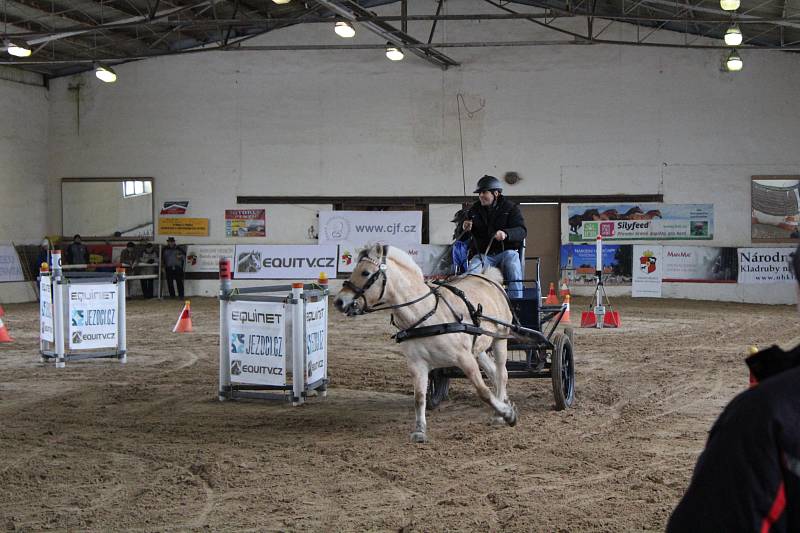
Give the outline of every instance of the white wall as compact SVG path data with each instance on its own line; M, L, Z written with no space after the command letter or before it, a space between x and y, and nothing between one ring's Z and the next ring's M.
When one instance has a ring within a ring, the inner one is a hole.
M519 172L524 180L508 189L510 195L662 193L666 202L714 203L716 212L714 245L737 246L749 244L749 177L754 174L799 174L800 158L796 149L796 125L800 116L795 89L800 83L800 58L797 54L745 51L745 69L736 75L720 72L723 51L611 46L564 46L499 48L450 48L442 50L463 64L444 72L410 54L400 63L389 62L380 50L288 52L218 52L167 57L119 65L117 84L101 84L89 74L56 80L51 84L48 211L50 221L60 221L60 181L61 177L154 176L156 205L171 199L191 199L191 215L211 219L211 235L192 242L238 242L224 237L223 209L237 207L236 195L462 195L457 94L464 95L461 118L468 193L475 179L484 173ZM436 40L456 41L562 39L560 35L524 21L449 22L439 23ZM267 206L267 242L307 242L306 229L314 220L305 208L285 208L275 217ZM282 30L246 44L341 43L328 25L308 25ZM432 215L431 235L438 241L450 233L449 212ZM486 3L465 1L446 3L449 13L492 10ZM612 39L636 32L632 26L613 24L602 36ZM355 43L381 43L380 39L359 28ZM410 24L411 34L426 35L431 23ZM412 3L412 8L432 13L432 3ZM80 94L80 129L75 99ZM396 4L381 11L397 13ZM82 83L80 92L68 89Z
M18 74L0 67L0 151L0 243L39 243L48 230L46 193L47 185L48 109L48 93L44 88L35 86L35 76ZM0 302L27 301L36 297L29 283L0 283Z

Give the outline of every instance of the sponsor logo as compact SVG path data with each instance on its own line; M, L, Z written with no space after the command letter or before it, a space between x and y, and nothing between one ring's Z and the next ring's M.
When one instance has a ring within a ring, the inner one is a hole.
M245 334L239 334L233 333L235 334L231 334L231 353L245 353Z
M328 240L339 240L337 241L347 240L347 238L350 234L350 225L348 220L342 217L334 216L328 220L323 229L324 234Z
M324 367L324 363L323 359L318 361L313 361L309 362L308 367L308 376L311 376L316 370L321 369Z
M113 300L116 293L115 291L75 291L70 294L71 301L78 302L83 302L97 300Z
M325 309L322 308L314 312L306 312L306 321L312 321L320 319L324 317L325 313Z
M351 265L353 261L353 257L350 251L349 250L345 250L340 257L340 260L345 264L343 265L347 266Z
M237 259L237 272L244 273L255 273L261 271L261 252L250 250L252 251L240 253Z
M329 257L268 257L263 259L261 264L265 268L335 268L335 257Z
M308 354L319 351L324 350L325 346L325 337L324 332L314 332L316 333L311 333L306 336L306 349Z
M82 341L81 332L79 331L74 331L72 335L72 343L75 344L80 344Z
M274 367L255 365L245 364L241 364L241 372L245 373L267 375L283 376L283 368L279 367Z
M650 274L655 272L657 259L654 255L653 252L648 250L644 252L640 259L640 268L643 273Z
M84 310L73 310L71 314L71 326L85 326Z
M231 362L231 374L234 375L241 375L242 371L242 362L239 360L235 360Z
M282 315L274 313L265 313L254 310L252 311L232 311L231 316L231 321L246 324L244 323L266 324L281 324Z

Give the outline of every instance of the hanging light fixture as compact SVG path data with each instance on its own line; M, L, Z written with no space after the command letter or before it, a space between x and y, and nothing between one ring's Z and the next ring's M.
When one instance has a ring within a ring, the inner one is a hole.
M286 4L287 4L292 0L272 0L273 2L273 3L281 5Z
M729 11L733 11L737 10L740 6L740 0L720 0L720 6L722 10Z
M725 64L726 68L729 72L736 72L741 71L743 67L743 63L742 59L735 49L729 55L726 60Z
M97 78L106 83L114 83L117 79L117 74L111 67L99 65L95 65L95 74Z
M11 39L5 41L6 48L8 53L13 56L18 57L29 57L32 52L29 46L25 41L17 40L9 40Z
M387 58L393 61L399 61L403 59L404 55L401 49L395 46L391 43L387 43L386 54Z
M343 21L339 21L335 23L335 33L340 36L344 38L351 38L355 36L355 31L352 25L347 22Z
M728 28L724 36L724 40L727 46L737 46L741 44L743 39L742 33L739 27L735 24Z

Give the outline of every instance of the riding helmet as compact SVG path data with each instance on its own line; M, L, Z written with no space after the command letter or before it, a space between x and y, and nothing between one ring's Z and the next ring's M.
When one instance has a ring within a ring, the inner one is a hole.
M502 192L503 188L501 183L499 179L493 176L485 175L479 179L477 183L477 187L474 191L474 193L478 193L484 191L493 190L497 190Z

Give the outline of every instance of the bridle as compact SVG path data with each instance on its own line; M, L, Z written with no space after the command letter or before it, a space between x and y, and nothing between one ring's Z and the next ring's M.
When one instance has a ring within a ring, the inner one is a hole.
M364 314L374 312L408 306L418 302L437 292L432 289L424 295L411 301L394 305L381 305L385 292L387 282L386 271L388 267L386 260L388 253L388 245L383 245L381 249L382 253L379 259L375 259L369 256L366 252L362 254L357 263L364 261L368 262L378 267L376 271L372 273L361 287L357 286L348 279L343 282L343 287L348 289L355 293L353 306ZM377 302L374 306L370 308L367 302L365 293L381 278L381 291ZM354 303L359 299L363 300L363 306Z
M382 245L382 254L380 258L376 260L369 256L368 253L363 253L359 259L357 264L363 261L365 261L373 264L379 268L369 276L363 286L358 287L348 279L343 282L343 287L347 288L355 293L354 301L360 298L363 300L363 307L359 306L364 313L380 310L374 307L370 309L366 301L365 293L377 282L379 278L382 278L381 292L376 305L380 305L382 299L385 293L387 280L385 272L388 267L386 260L388 252L388 245Z

